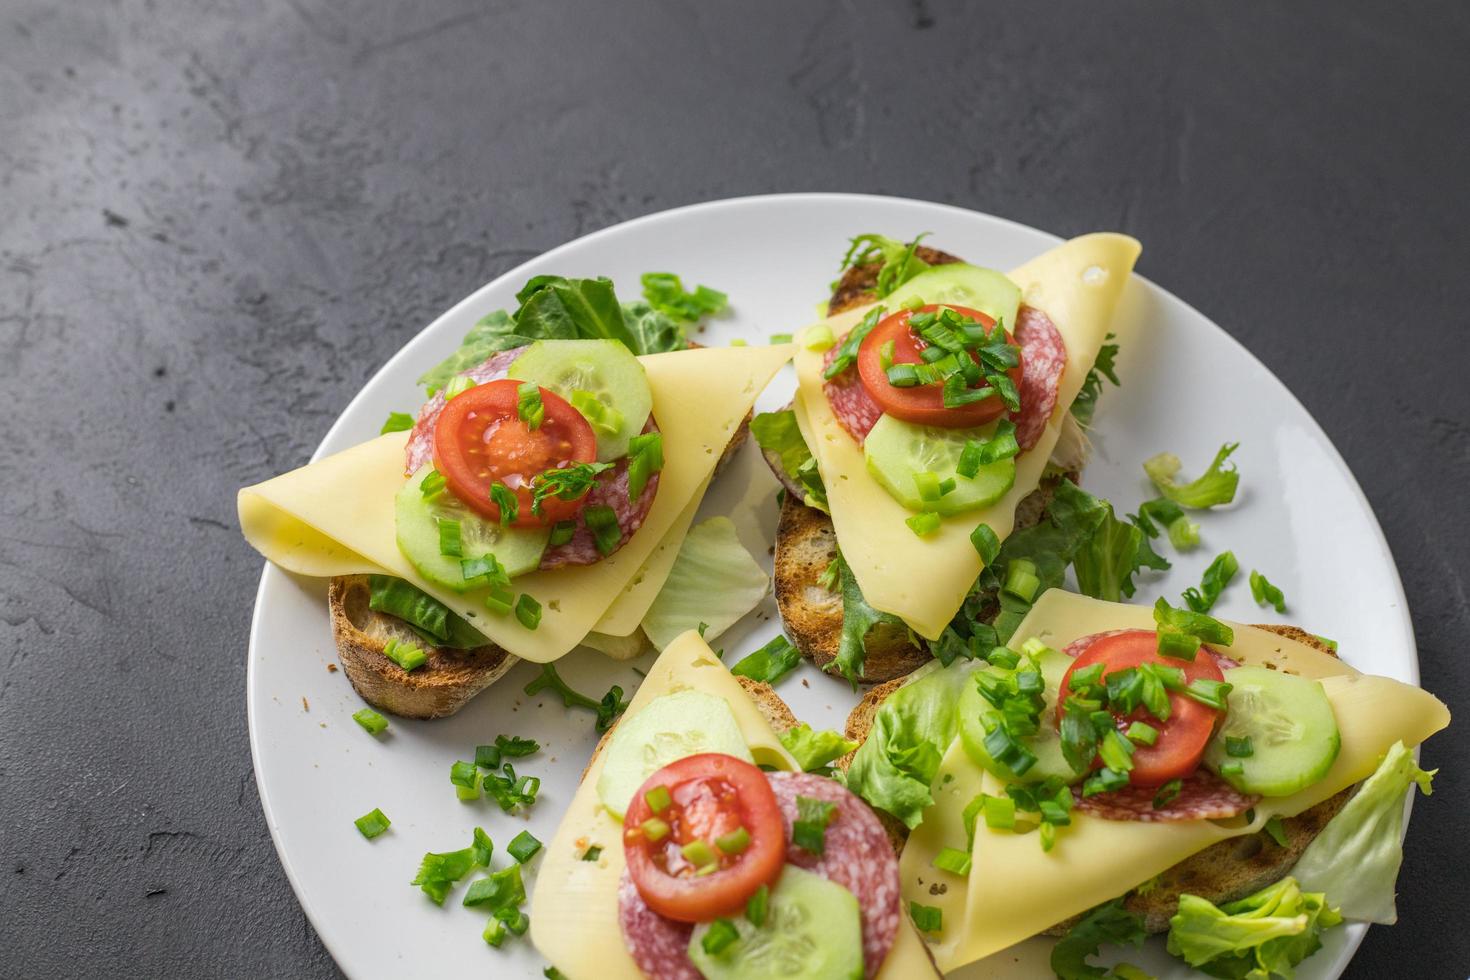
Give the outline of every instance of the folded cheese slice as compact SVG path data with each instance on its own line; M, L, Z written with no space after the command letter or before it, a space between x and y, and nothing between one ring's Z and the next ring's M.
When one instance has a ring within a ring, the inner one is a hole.
M983 565L968 536L979 523L986 523L1003 539L1012 531L1017 503L1037 487L1067 415L1106 337L1114 310L1141 247L1136 240L1120 234L1096 233L1065 242L1008 274L1021 289L1024 302L1045 312L1065 339L1067 359L1053 416L1037 444L1018 459L1016 482L1007 494L989 507L946 518L937 532L920 539L903 522L913 514L891 497L867 472L863 451L835 418L822 389L823 352L801 349L794 358L800 386L793 407L800 430L815 457L826 488L837 539L866 599L874 608L901 616L918 635L935 640L961 606ZM825 321L839 341L861 320L869 308L846 312Z
M600 751L591 762L541 862L529 910L531 939L538 951L571 980L635 980L643 976L624 946L618 915L618 884L625 868L620 822L602 807L596 789L605 757ZM756 763L787 771L799 769L744 689L696 632L690 631L673 640L652 666L625 713L630 718L657 697L685 690L696 690L727 700ZM922 942L905 921L878 977L888 980L937 976ZM603 848L596 861L581 860L590 845Z
M239 492L238 509L244 535L267 559L290 572L314 577L383 572L403 578L438 599L511 654L536 662L552 661L574 647L596 627L605 633L632 632L666 577L720 455L760 393L795 350L790 344L770 347L704 348L641 357L653 396L653 412L664 435L664 463L658 492L642 526L617 553L593 565L534 572L514 580L514 588L539 600L544 614L536 631L526 630L514 617L489 615L483 604L484 590L454 593L424 581L402 555L396 543L393 497L402 484L405 433L389 434Z
M909 839L899 865L905 897L943 908L943 929L930 946L944 972L984 958L999 971L1012 954L994 955L1068 918L1117 897L1218 841L1260 831L1272 816L1294 816L1371 775L1382 756L1396 740L1413 747L1449 724L1449 712L1439 700L1421 689L1387 678L1362 674L1345 663L1304 644L1249 626L1233 624L1235 643L1222 651L1242 663L1270 666L1320 680L1333 707L1343 743L1337 759L1325 778L1290 797L1262 799L1252 820L1151 823L1106 820L1074 812L1071 826L1060 829L1052 852L1043 852L1036 835L996 831L979 824L972 849L972 874L964 879L932 867L940 849L966 845L961 811L978 793L1004 794L1000 783L973 764L957 740L945 755L936 782L936 801ZM1053 589L1039 599L1014 636L1016 645L1033 636L1060 650L1076 638L1112 629L1155 629L1151 608L1105 602Z

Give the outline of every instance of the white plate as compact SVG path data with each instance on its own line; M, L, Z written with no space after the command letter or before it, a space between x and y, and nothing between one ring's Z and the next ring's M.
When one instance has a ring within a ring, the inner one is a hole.
M258 788L278 852L305 912L344 972L361 980L418 974L540 977L544 963L526 941L493 951L479 939L485 916L460 906L456 893L439 909L409 884L422 853L466 847L476 824L490 832L499 850L523 827L548 841L596 740L590 715L521 693L538 669L523 663L452 719L426 723L397 720L381 741L368 736L348 716L363 705L342 673L326 669L336 659L322 585L266 567L258 593L249 651L248 712ZM1292 621L1341 640L1343 657L1361 669L1417 683L1418 668L1409 616L1395 566L1369 505L1330 440L1287 389L1229 334L1162 289L1135 277L1118 318L1122 388L1105 391L1084 485L1129 512L1149 493L1139 463L1162 449L1180 453L1188 473L1198 473L1222 442L1239 440L1240 503L1202 518L1204 546L1180 558L1165 576L1144 576L1138 602L1180 593L1221 549L1234 549L1243 571L1216 608L1229 619ZM317 458L374 437L389 410L411 410L421 401L413 379L452 350L474 321L490 309L515 306L513 293L531 275L611 276L625 299L637 296L640 273L664 269L729 292L733 309L697 337L708 345L740 338L756 343L811 321L850 236L872 230L903 239L928 230L933 244L980 264L1007 270L1058 242L1054 236L991 216L937 204L867 196L802 194L712 202L640 218L561 246L486 285L432 323L384 366L342 413L317 450ZM490 803L458 803L447 778L450 765L499 733L534 737L545 747L521 768L543 778L540 799L528 820L506 816ZM748 547L766 563L774 533L777 487L751 445L709 493L700 515L727 513L735 520ZM840 727L856 697L844 683L804 666L778 689L799 716L817 727ZM559 664L564 678L597 697L614 681L631 690L640 679L629 666L581 650ZM772 599L715 643L733 660L770 639L778 629ZM1338 929L1298 975L1319 978L1340 974L1366 930ZM1286 591L1288 617L1254 607L1244 577L1256 567ZM393 820L392 830L371 842L360 837L351 822L376 806ZM786 402L795 382L788 367L759 401L768 410ZM1188 973L1156 948L1130 958L1170 976Z

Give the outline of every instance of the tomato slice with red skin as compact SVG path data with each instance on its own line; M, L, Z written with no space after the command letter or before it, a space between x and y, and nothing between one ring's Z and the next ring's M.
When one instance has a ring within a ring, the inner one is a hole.
M573 406L549 389L539 388L544 411L543 423L533 431L518 416L518 390L521 383L509 378L477 385L448 400L435 425L433 463L444 478L448 489L471 509L493 521L500 521L500 508L490 498L491 485L501 482L516 494L519 504L513 527L545 526L574 517L584 504L585 496L568 501L549 496L543 502L541 516L532 513L531 479L543 472L575 463L590 463L596 460L596 437L589 423Z
M1170 717L1163 722L1141 707L1125 716L1116 716L1120 732L1134 721L1143 721L1160 731L1154 746L1136 745L1129 781L1134 785L1153 786L1190 775L1197 767L1222 713L1182 694L1169 692ZM1129 630L1102 637L1092 642L1067 670L1061 681L1059 694L1068 694L1073 673L1097 663L1105 664L1103 676L1146 663L1183 669L1186 684L1198 679L1223 680L1223 674L1212 652L1202 646L1192 662L1162 656L1157 653L1157 632Z
M890 384L882 365L881 352L888 341L894 341L893 364L923 364L921 351L929 345L910 329L909 322L913 312L936 312L941 305L929 304L917 311L901 310L882 319L860 344L857 361L859 374L864 387L883 412L905 421L931 426L957 428L983 425L1007 413L1008 409L1001 397L995 396L963 406L948 408L943 404L942 384L937 383L903 388ZM975 309L945 304L948 308L991 329L995 324L994 319ZM1007 372L1019 390L1022 378L1022 367L1019 362L1017 367ZM1007 332L1007 342L1013 342Z
M665 917L684 922L700 922L741 913L747 900L762 886L778 878L785 863L786 837L781 811L764 773L751 763L721 753L705 753L680 759L655 773L639 788L625 815L623 841L630 878L649 907ZM702 874L683 856L682 847L696 840L705 842L717 857L716 870ZM723 854L715 843L716 839L742 827L749 833L749 844L737 854ZM650 841L643 832L643 823L655 816L670 826L668 835L657 841ZM656 786L668 789L672 803L656 815L645 798Z

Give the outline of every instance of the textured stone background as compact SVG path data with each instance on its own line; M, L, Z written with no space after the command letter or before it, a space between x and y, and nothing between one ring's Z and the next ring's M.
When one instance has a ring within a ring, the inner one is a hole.
M332 976L337 972L293 898L270 843L253 784L244 717L245 638L260 563L234 529L234 489L300 463L369 374L434 315L502 270L574 236L643 213L700 200L779 190L861 190L956 202L1064 234L1115 226L1147 242L1141 271L1226 324L1304 400L1352 465L1384 524L1411 597L1427 685L1470 720L1466 555L1470 553L1469 235L1470 16L1462 4L1036 2L522 2L510 0L135 0L75 3L0 1L0 375L9 432L0 449L0 968L3 976ZM1444 768L1436 798L1417 809L1401 882L1401 926L1372 930L1349 976L1464 977L1470 969L1469 751L1455 733L1431 743L1424 760Z

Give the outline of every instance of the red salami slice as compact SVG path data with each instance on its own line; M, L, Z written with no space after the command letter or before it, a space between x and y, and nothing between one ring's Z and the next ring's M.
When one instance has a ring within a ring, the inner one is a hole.
M1016 439L1023 452L1036 444L1046 427L1056 406L1060 382L1066 366L1066 348L1061 334L1047 316L1038 309L1023 305L1018 312L1014 335L1022 350L1022 381L1020 387L1020 410L1011 416L1016 427Z
M694 925L666 918L648 907L625 869L619 884L619 920L626 947L640 970L652 980L702 980L702 976L692 963L687 952Z
M1129 787L1089 797L1082 796L1081 787L1074 787L1074 811L1103 819L1154 822L1231 818L1243 813L1258 803L1262 797L1240 793L1219 777L1205 769L1199 769L1182 781L1182 787L1177 797L1157 809L1154 805L1159 787Z
M820 874L854 893L862 911L863 947L866 977L874 978L892 946L902 915L897 861L882 825L866 804L844 787L825 777L803 773L768 773L768 778L784 816L788 839L797 813L797 795L837 804L837 814L825 830L823 855L817 856L791 845L787 857L788 862Z
M866 437L881 416L882 411L861 382L857 369L852 367L834 378L824 382L823 389L836 419L861 447ZM841 345L837 345L828 350L824 358L824 368L829 367L836 357Z
M658 473L651 476L637 500L629 501L628 461L624 457L614 468L599 475L593 488L588 494L586 506L607 506L616 514L622 534L617 547L621 548L640 527L652 505L659 482ZM405 472L410 475L432 462L434 428L447 400L440 391L422 407L405 449ZM541 569L593 564L605 557L596 547L595 536L587 527L583 516L579 512L576 531L568 542L545 551L540 564ZM481 384L507 377L509 368L525 347L500 352L461 374ZM642 432L646 433L659 431L651 416Z

